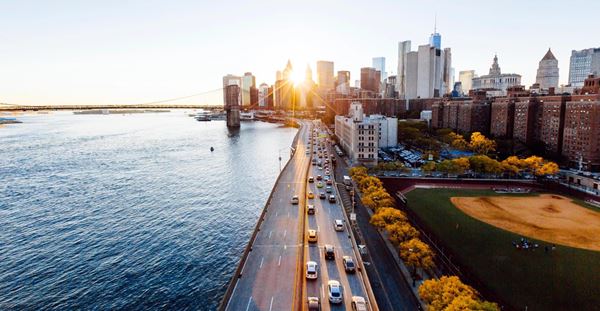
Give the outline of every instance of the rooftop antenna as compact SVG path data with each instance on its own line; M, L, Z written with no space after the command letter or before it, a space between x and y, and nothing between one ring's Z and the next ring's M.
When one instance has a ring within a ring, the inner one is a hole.
M434 34L438 33L437 32L437 12L435 12L434 15Z

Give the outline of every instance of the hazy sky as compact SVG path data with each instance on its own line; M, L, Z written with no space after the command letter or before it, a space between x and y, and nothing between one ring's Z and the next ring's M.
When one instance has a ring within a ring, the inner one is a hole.
M0 102L15 104L136 104L206 92L207 94L180 101L181 103L220 104L223 98L220 89L224 74L240 74L250 70L257 76L257 82L273 83L275 71L284 67L289 57L295 69L303 71L309 63L316 74L316 60L330 60L335 62L335 70L351 70L351 81L357 80L360 67L371 66L371 57L385 56L387 71L396 73L398 41L412 40L413 50L419 45L427 43L437 13L438 32L442 34L442 47L452 47L452 64L456 71L474 69L477 74L487 74L494 54L498 53L501 71L521 74L525 85L533 84L539 60L550 46L559 61L561 85L567 81L570 50L600 46L600 35L598 28L600 1L509 0L501 1L433 1L429 0L411 1L327 1L196 1L141 1L58 1L0 0Z

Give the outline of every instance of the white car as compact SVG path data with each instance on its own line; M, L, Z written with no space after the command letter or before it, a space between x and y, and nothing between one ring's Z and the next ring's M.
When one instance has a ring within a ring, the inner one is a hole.
M342 303L343 299L342 287L338 281L334 280L330 280L327 285L328 295L329 300L331 303L338 304Z
M317 263L314 261L308 261L306 265L306 278L309 279L317 279L318 275L317 269L318 267Z
M352 296L352 300L351 304L352 308L353 311L367 311L367 304L365 298L360 296Z
M299 204L299 199L297 195L294 195L291 200L291 204L295 204L293 205Z
M334 225L335 231L344 231L344 225L342 220L338 219L337 218L334 222Z

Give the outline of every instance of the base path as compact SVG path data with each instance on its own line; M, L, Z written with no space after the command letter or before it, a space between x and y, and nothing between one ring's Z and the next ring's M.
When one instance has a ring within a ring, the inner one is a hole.
M526 236L552 243L590 250L600 251L600 213L578 205L568 198L550 194L544 194L539 196L529 196L525 197L513 196L469 197L452 197L451 201L459 209L470 216L494 226Z

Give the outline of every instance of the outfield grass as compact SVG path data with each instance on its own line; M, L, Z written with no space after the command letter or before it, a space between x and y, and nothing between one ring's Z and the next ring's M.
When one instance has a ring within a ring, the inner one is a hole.
M554 252L545 253L543 247L549 243L526 237L530 240L543 246L535 251L516 250L511 242L519 240L521 236L492 226L471 217L461 211L450 202L449 198L453 196L493 196L500 195L488 190L424 189L416 189L406 194L409 208L414 211L428 230L444 243L444 247L451 249L454 256L453 261L463 267L467 267L485 286L513 308L524 311L526 305L530 311L541 310L600 310L600 252L591 251L558 245Z

